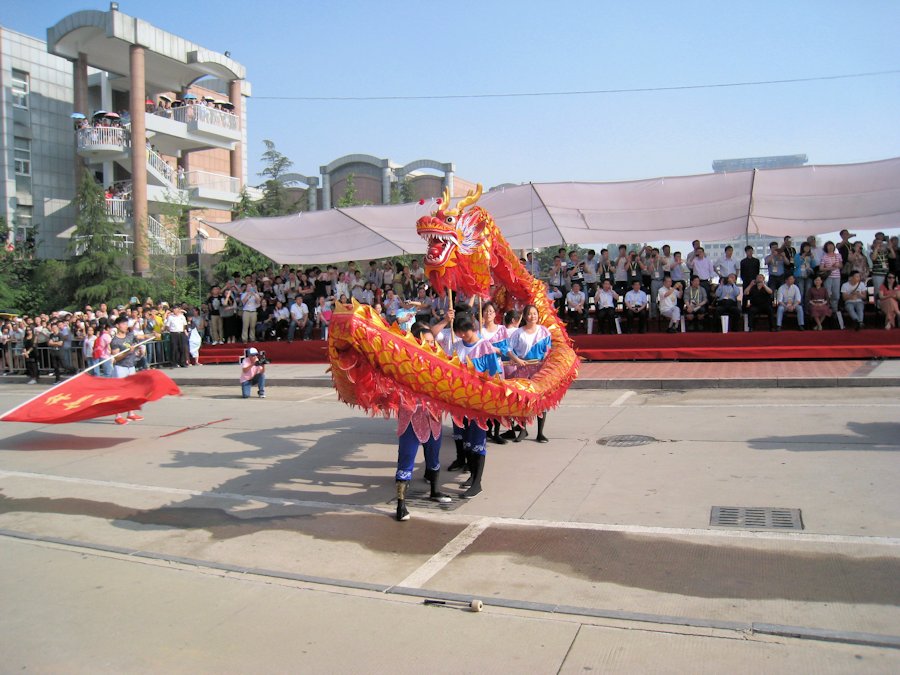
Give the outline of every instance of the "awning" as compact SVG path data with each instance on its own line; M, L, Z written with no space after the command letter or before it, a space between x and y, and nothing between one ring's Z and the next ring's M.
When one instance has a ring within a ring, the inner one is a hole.
M900 158L859 164L797 167L607 183L546 183L528 184L487 192L478 203L492 215L513 249L569 244L630 243L649 241L717 241L738 239L748 233L800 237L837 231L845 227L857 230L886 229L900 223ZM215 227L282 264L310 264L389 257L403 253L424 254L427 244L415 233L415 220L435 209L434 203L349 207L270 218L251 218L229 223L216 223Z

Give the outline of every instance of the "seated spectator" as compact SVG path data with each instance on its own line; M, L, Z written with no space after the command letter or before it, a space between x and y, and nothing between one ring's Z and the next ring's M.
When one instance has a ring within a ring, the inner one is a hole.
M745 296L748 302L749 331L753 331L755 326L756 320L759 315L766 316L769 330L774 332L773 317L774 312L773 301L773 290L766 284L764 275L758 274L754 282L745 291Z
M782 325L783 317L785 313L796 313L799 331L805 330L804 321L804 315L801 295L798 287L795 283L795 278L793 274L788 274L784 280L784 284L778 289L777 296L777 325L776 330L780 332Z
M828 290L824 285L824 279L819 275L813 276L813 284L807 294L808 309L810 314L815 322L814 330L822 331L822 319L832 316L831 304Z
M657 296L657 301L660 314L669 320L669 325L666 332L673 333L678 332L681 316L681 311L678 306L678 301L682 295L680 287L675 287L670 276L663 277L663 285L659 290Z
M865 283L861 281L859 272L855 270L851 273L849 280L841 286L841 294L844 301L844 306L847 312L854 321L856 330L860 330L864 325L864 304L867 298L867 287Z
M303 300L303 296L297 295L295 299L295 303L291 305L290 310L291 319L288 330L288 342L291 343L298 328L299 328L304 340L309 340L312 328L312 323L309 318L309 309Z
M898 301L900 301L900 288L897 284L896 275L890 271L885 277L885 281L879 290L878 296L879 300L879 306L885 317L885 329L891 329L896 324L898 313Z
M597 316L599 333L606 333L607 326L610 334L616 334L615 321L617 304L619 300L619 296L613 289L611 280L607 277L601 286L598 290L595 296L595 304Z
M706 317L708 309L708 296L706 290L701 285L699 277L693 277L684 297L684 314L686 321L686 329L697 331L702 330L702 324Z
M725 282L719 285L716 290L716 310L719 317L725 316L729 316L729 326L736 327L741 317L741 289L735 285L736 275L732 274L726 278Z
M637 319L640 333L646 333L649 308L648 296L641 288L641 280L635 279L632 283L632 289L626 293L624 301L626 318L626 332L631 333L633 320Z
M585 295L581 289L581 283L575 280L572 284L572 290L566 295L566 303L567 315L571 324L573 329L584 326L585 301Z

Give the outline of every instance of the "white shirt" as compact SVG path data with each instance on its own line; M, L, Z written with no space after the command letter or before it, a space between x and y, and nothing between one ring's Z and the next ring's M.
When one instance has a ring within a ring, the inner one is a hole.
M665 286L659 289L657 296L658 305L661 312L666 312L668 311L677 305L677 301L680 296L679 290L673 287L665 287Z
M566 297L566 303L569 308L574 308L579 305L583 305L585 301L585 297L584 293L580 291L578 292L570 291Z
M777 301L779 305L784 305L788 304L799 305L801 300L799 288L796 284L789 285L785 284L778 288L777 295Z
M165 328L171 333L183 333L186 326L186 317L182 314L174 312L168 316L165 321Z
M718 260L714 266L716 271L720 278L725 279L731 274L733 274L737 277L739 276L738 271L738 262L733 258L723 257Z
M300 323L308 319L309 309L305 303L299 303L301 304L294 303L290 309L290 315L293 321Z

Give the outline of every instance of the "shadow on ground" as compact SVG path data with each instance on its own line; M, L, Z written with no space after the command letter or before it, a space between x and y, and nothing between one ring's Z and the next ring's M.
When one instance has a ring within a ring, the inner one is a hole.
M847 427L849 434L818 434L779 436L775 435L748 439L748 444L751 449L762 450L785 450L805 452L810 451L836 451L845 450L890 452L900 450L900 423L884 422L872 422L868 423L848 422Z

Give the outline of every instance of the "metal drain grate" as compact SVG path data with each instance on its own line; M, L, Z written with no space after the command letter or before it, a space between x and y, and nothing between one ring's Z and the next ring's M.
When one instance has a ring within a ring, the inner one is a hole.
M762 530L803 530L802 518L800 509L768 507L727 507L715 506L711 508L710 521L710 526Z
M418 493L408 493L406 502L408 507L411 511L415 509L419 510L424 509L432 511L452 511L457 509L463 505L466 501L460 497L456 490L439 488L453 499L450 503L442 504L429 500L429 491ZM395 507L396 505L396 500L392 500Z
M610 447L631 447L644 445L656 442L659 440L652 437L643 435L616 435L602 438L597 441L598 444Z

